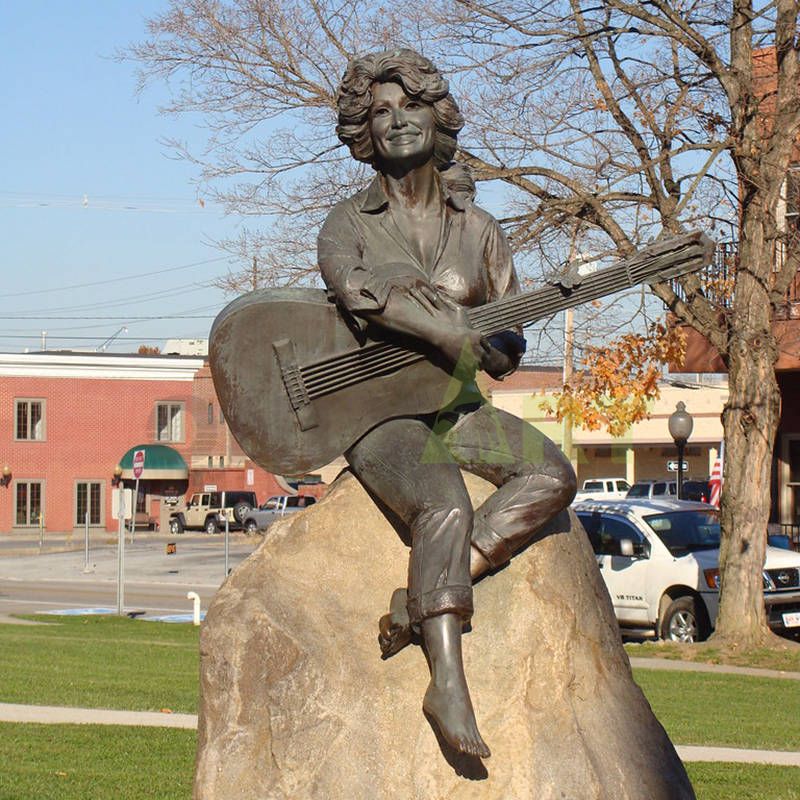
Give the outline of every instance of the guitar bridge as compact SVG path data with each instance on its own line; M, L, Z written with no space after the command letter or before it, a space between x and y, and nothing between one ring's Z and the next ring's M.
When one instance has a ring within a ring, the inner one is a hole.
M315 411L305 385L296 356L293 343L288 338L273 343L273 347L290 403L298 420L301 430L305 431L318 426L318 422Z

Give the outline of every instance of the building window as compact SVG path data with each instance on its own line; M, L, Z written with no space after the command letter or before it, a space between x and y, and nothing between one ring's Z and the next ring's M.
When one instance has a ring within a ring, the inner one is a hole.
M224 468L225 464L225 457L223 456L219 456L219 466L220 468Z
M157 424L156 437L157 441L184 442L184 403L165 403L157 403L156 410Z
M88 525L95 526L101 525L103 520L103 483L99 481L80 481L76 483L75 506L76 511L75 522L76 527L85 525L88 512Z
M38 526L43 512L44 483L40 481L15 481L15 508L14 517L16 526Z
M210 468L214 467L213 466L213 457L209 455L207 458L207 466Z
M214 418L214 410L213 403L208 403L207 410L207 422L209 425L213 424Z
M45 439L45 401L38 399L17 399L15 403L15 440L40 441Z

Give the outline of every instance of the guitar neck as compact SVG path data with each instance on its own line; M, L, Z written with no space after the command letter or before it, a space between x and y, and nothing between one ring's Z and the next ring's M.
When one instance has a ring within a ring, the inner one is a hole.
M536 321L558 312L643 283L652 283L673 278L696 270L707 264L713 251L713 242L699 231L681 236L672 237L653 244L629 258L597 271L581 279L577 285L567 288L559 284L547 286L529 293L515 296L467 310L467 315L472 325L485 336Z
M629 258L597 271L570 287L559 284L466 310L472 326L484 335L490 335L541 319L560 311L639 284L667 280L698 269L709 262L715 244L703 234L697 232L662 240ZM296 388L297 378L293 373L283 379L294 388L290 392L298 406L306 404L311 400L380 375L389 374L426 357L420 353L390 342L373 342L360 349L330 356L319 361L301 365L298 372L304 389ZM292 392L296 390L299 394L295 398Z

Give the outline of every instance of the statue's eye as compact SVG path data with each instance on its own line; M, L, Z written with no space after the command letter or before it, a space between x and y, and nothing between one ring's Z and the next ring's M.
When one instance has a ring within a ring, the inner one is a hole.
M385 107L380 107L376 109L373 109L372 114L373 117L385 116L389 114L389 108L384 106Z
M417 101L411 100L406 105L406 109L412 110L416 110L420 108L421 108L421 104Z

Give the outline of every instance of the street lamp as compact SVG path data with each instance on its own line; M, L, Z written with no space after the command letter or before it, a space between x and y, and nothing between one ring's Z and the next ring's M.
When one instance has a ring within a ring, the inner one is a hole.
M687 441L691 434L693 427L693 417L686 411L685 404L680 400L676 405L676 411L669 417L668 424L669 432L675 442L678 452L677 489L677 499L682 499L683 470L683 463L684 449Z

